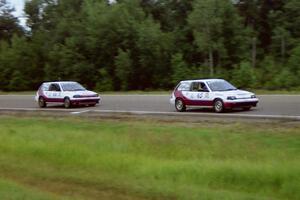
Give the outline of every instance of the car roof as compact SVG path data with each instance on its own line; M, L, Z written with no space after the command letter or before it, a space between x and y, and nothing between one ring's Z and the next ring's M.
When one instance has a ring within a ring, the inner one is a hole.
M204 82L215 81L224 81L224 79L196 79L194 80L183 80L180 82L195 82L200 81Z
M78 83L74 81L53 81L51 82L45 82L42 84L46 84L59 83L57 84L66 83Z

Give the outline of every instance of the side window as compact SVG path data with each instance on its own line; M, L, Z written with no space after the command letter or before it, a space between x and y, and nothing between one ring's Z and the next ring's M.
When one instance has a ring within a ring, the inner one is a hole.
M192 82L190 90L195 92L198 91L199 91L201 84L200 86L200 82Z
M182 83L178 86L177 90L180 91L189 91L190 87L190 83Z
M57 84L51 84L49 87L49 91L61 91L59 85Z
M203 91L206 92L210 91L208 89L208 88L205 83L201 82L201 86Z
M204 92L208 91L208 89L206 85L204 84L206 83L200 82L193 82L191 85L190 91L191 89L191 91Z

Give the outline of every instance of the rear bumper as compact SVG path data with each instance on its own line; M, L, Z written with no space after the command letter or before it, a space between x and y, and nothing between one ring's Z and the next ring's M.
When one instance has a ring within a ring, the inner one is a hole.
M175 105L175 97L171 97L173 98L170 98L169 102L171 103L169 104Z

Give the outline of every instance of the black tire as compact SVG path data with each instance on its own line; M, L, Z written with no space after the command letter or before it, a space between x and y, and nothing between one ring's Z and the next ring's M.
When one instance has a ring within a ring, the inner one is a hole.
M220 99L216 99L214 102L214 111L218 113L220 113L224 112L224 104L222 100Z
M70 98L66 97L65 99L64 97L64 107L67 108L71 108L72 104L71 103Z
M184 100L178 99L176 99L175 103L175 107L178 112L182 112L186 111L186 106L183 101Z
M38 104L40 108L45 108L47 105L45 100L44 97L39 97Z
M251 106L247 107L243 107L244 112L245 111L249 111L251 108Z

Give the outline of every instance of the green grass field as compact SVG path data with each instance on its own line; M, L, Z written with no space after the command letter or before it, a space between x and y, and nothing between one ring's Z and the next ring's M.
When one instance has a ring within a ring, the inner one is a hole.
M225 200L249 200L260 199L271 200L300 199L300 125L280 123L274 124L244 124L240 123L230 124L220 124L207 122L192 124L171 123L152 121L143 121L93 120L73 118L32 118L0 117L0 199L31 199L71 199L138 200L142 199Z

